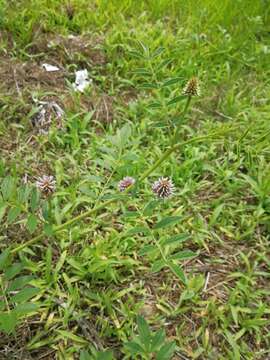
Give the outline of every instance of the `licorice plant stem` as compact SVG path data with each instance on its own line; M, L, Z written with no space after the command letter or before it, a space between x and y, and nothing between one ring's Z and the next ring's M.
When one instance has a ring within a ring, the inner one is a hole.
M156 170L156 168L164 162L173 152L186 145L189 144L203 141L207 139L212 138L218 137L223 134L217 133L213 133L205 136L196 137L182 142L174 145L174 140L172 140L170 147L166 150L164 154L148 169L139 177L139 182L143 181L143 180ZM66 228L72 224L90 216L99 211L106 208L111 204L119 200L118 198L112 198L99 205L76 216L68 220L62 224L58 225L53 228L54 234ZM44 232L16 247L10 251L14 254L29 246L39 242L46 235ZM190 97L189 97L182 115L185 116L189 106L190 102ZM176 130L175 137L179 130L180 123Z

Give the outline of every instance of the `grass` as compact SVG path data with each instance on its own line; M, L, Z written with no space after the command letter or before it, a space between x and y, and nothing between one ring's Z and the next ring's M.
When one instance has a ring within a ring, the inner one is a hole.
M64 1L34 0L10 1L0 0L0 136L1 154L0 163L1 193L0 202L1 234L0 353L0 359L175 359L266 360L270 358L269 255L270 186L269 65L269 25L270 7L267 1L165 0L154 1L98 0L91 2L83 0ZM30 121L38 111L38 101L55 101L66 111L61 123L52 122L48 134L40 135ZM156 201L150 185L161 176L171 177L175 185L175 195L167 201ZM179 97L186 81L196 75L201 81L201 96L192 100L186 116L181 117L186 101ZM53 175L57 181L56 191L48 202L33 187L36 177L45 174ZM83 95L73 92L74 71L88 68L93 84ZM119 194L117 184L125 175L140 179L144 174L149 175L128 194ZM170 147L176 126L180 126L176 143L185 143L149 174L148 170ZM58 73L47 73L40 67L45 62L61 67ZM147 347L156 337L159 341L156 349ZM159 351L159 346L163 346L163 355L148 355ZM26 186L21 182L26 173L29 180ZM23 245L40 235L39 241ZM79 216L88 211L88 217Z

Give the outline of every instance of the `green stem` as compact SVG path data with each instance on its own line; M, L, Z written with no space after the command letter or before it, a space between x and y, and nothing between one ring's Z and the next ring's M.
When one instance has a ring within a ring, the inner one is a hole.
M180 129L180 123L179 123L176 129L174 137L172 138L170 146L165 152L160 159L155 162L151 167L142 174L139 180L141 181L143 180L157 168L163 161L167 159L174 150L174 146L176 141L177 140ZM189 96L185 105L185 107L182 113L182 118L184 118L186 114L191 101L191 97Z
M104 208L115 201L117 199L111 199L103 203L98 206L91 209L76 216L62 224L54 227L54 232L57 232L82 219L91 215L100 210ZM45 234L41 232L41 234L33 238L26 242L11 250L11 253L15 253L21 250L26 247L31 245L37 242L43 238Z
M145 179L147 177L163 162L175 151L179 148L188 144L196 142L199 142L212 137L214 135L205 135L207 136L196 137L185 141L180 143L180 144L173 145L165 151L165 153L148 169L143 173L139 179L141 181Z
M177 142L179 134L181 128L181 124L180 121L177 127L176 126L175 134L172 140L172 144L175 144ZM186 114L188 109L191 102L191 98L193 97L189 96L187 99L184 110L183 110L181 118L184 119L184 118Z

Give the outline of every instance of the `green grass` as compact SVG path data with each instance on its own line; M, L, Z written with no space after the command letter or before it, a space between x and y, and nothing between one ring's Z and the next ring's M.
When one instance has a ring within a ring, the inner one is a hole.
M114 0L76 0L66 1L32 0L10 1L0 0L0 179L1 257L0 328L3 332L0 341L0 359L152 359L150 355L130 355L136 346L144 346L144 340L159 335L161 344L175 345L173 358L169 353L156 359L175 359L266 360L270 358L270 308L269 304L270 156L270 64L270 7L267 1L169 0L144 1ZM180 124L178 142L204 136L203 140L189 143L176 151L127 196L120 196L117 187L119 180L128 175L138 178L170 147L172 131ZM54 123L47 135L38 135L29 121L38 108L34 100L55 100L65 109L65 116L60 127ZM180 94L187 80L195 75L201 80L201 96L193 99L186 118L180 116L185 100L167 105ZM171 176L176 188L175 195L169 200L156 202L150 186L160 176ZM39 197L31 185L42 174L52 174L57 180L56 191L49 202ZM71 89L75 70L88 69L94 85L80 96ZM112 198L116 200L105 208L56 232L51 229ZM40 66L45 62L61 66L61 74L44 74ZM39 241L12 255L7 252L41 234L45 235ZM156 225L165 219L173 221L164 228ZM29 185L22 185L22 179L26 173L29 177ZM225 133L221 136L206 138L210 133ZM163 266L162 257L168 260L172 266ZM150 326L150 331L138 315L142 315Z

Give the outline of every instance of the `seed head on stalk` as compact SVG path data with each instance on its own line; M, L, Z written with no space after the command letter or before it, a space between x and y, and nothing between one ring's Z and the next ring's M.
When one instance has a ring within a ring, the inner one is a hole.
M36 183L37 188L46 196L48 196L55 192L56 188L56 182L53 176L45 175L41 175L43 176L38 177Z
M160 198L168 198L173 195L175 188L173 183L171 179L167 177L162 177L157 180L157 182L156 180L152 186L152 189L156 196Z
M129 176L124 177L120 182L119 180L118 187L120 192L122 192L126 190L128 188L134 185L135 183L135 179Z
M199 81L197 77L192 77L187 83L184 88L183 91L183 95L190 96L200 96L201 93L200 88Z

